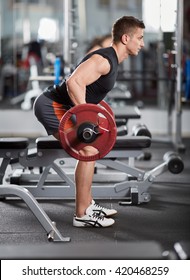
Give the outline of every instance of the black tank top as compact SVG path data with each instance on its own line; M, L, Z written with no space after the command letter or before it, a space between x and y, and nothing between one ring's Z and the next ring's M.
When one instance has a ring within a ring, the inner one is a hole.
M102 100L104 99L106 95L114 86L118 73L118 59L115 51L113 47L110 47L106 48L102 48L91 53L84 57L80 63L78 65L86 60L94 54L98 54L109 60L110 66L110 70L108 74L104 75L103 75L97 80L93 83L87 86L86 89L86 102L89 103L97 104ZM44 93L47 97L59 103L70 106L74 106L67 92L65 80L59 85L55 86L51 86L46 89Z

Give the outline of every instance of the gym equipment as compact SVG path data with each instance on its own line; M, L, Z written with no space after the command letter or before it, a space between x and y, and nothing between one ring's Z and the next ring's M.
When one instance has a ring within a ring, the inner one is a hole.
M182 140L182 127L181 123L182 109L181 97L182 89L182 74L181 76L182 70L182 59L183 39L183 15L184 5L183 1L178 0L177 2L176 17L176 21L175 36L176 40L174 43L174 47L176 51L176 80L175 101L175 113L176 121L174 145L176 146L177 150L177 151L181 151L184 152L186 148L185 147Z
M114 108L113 106L113 112L115 116L116 120L119 119L125 119L126 123L127 123L129 119L140 119L141 117L141 113L139 109L137 108L139 107L133 106L123 106L125 107L120 107Z
M112 108L114 116L115 116L115 120L117 128L117 135L120 136L127 135L128 133L128 123L129 119L139 119L141 118L141 114L139 108L135 106L131 106L127 105L128 106L120 107L114 107ZM102 102L101 103L102 105Z
M185 96L186 100L190 100L190 59L186 59L185 66Z
M152 137L151 132L150 132L145 124L141 124L139 123L135 125L134 125L132 129L132 135L137 136L146 136L151 138Z
M114 147L105 157L97 161L97 163L106 167L108 172L101 174L94 174L94 179L92 189L93 197L100 199L110 198L120 200L120 199L125 200L120 204L126 205L146 203L150 201L151 197L149 192L149 188L153 183L156 177L168 170L168 165L170 170L175 170L175 174L182 172L183 166L182 160L178 155L170 154L168 153L163 162L151 170L147 171L141 170L125 162L128 159L134 159L138 157L145 148L149 148L151 144L151 138L144 136L121 136L116 139ZM48 197L49 199L62 198L74 199L75 195L74 173L66 173L66 168L64 168L64 161L70 157L66 151L62 149L60 142L51 137L41 137L36 140L36 154L31 157L30 156L20 157L19 160L20 167L21 172L15 171L10 178L10 184L18 183L26 187L35 197L42 198ZM24 174L23 170L33 166L39 168L43 167L42 173L37 174ZM59 179L59 182L53 183L55 178L55 173ZM59 158L63 165L62 167L56 162ZM37 182L31 183L29 181L37 178ZM51 168L55 172L52 176L52 178L50 172Z
M54 66L54 73L55 77L54 84L57 85L60 83L61 69L61 61L60 57L56 57L55 59Z
M176 174L181 173L183 171L184 167L183 161L182 161L180 157L176 152L170 151L166 153L165 154L163 158L165 162L166 161L168 165L168 169L171 173Z
M84 104L78 105L72 108L65 113L62 118L60 122L59 129L60 141L65 151L70 155L75 158L79 160L86 161L94 161L104 157L112 148L115 142L117 134L117 130L115 122L111 108L103 102L100 106L92 104ZM95 155L87 156L81 154L80 151L87 146L91 146L96 148L97 152ZM68 127L68 123L73 123L73 125ZM107 111L104 106L108 109Z
M121 125L123 126L118 126L117 129L117 136L123 136L128 134L128 129L126 125Z
M2 184L8 166L12 158L22 158L26 157L29 140L26 138L0 138L0 157L2 160L0 167L0 197L3 198L12 196L16 196L22 199L26 204L40 223L47 233L48 239L50 241L59 241L66 242L70 241L70 237L63 237L56 227L55 223L51 221L45 212L41 207L33 196L27 189L17 185L12 185Z
M98 104L102 106L114 117L117 128L117 136L123 136L128 134L128 130L127 125L128 118L127 113L125 118L121 118L117 117L115 119L115 114L112 109L109 105L108 103L103 100Z
M151 133L145 124L142 124L138 123L132 127L132 135L135 136L146 136L150 138L152 137ZM151 158L151 153L146 151L142 153L138 158L138 160L150 160Z
M78 20L78 1L74 1L64 0L64 9L63 7L64 13L64 34L66 39L64 40L63 51L63 56L65 61L69 68L70 69L72 69L75 64L76 60L76 49L78 45L77 40L77 31L79 24L77 18Z
M171 77L168 77L171 83L170 88L170 96L168 104L167 115L168 126L167 131L168 129L167 135L163 138L157 137L153 140L156 142L165 142L172 143L175 149L179 152L185 152L186 148L183 143L182 136L182 126L181 122L182 118L182 91L183 91L182 87L183 85L182 80L183 74L182 76L183 69L182 60L183 62L182 56L183 50L182 52L183 46L183 25L184 11L183 13L184 7L184 1L177 0L176 17L175 31L172 37L173 43L173 50L170 51L173 57L172 62L173 63L169 63L170 67L169 71L172 73ZM158 61L163 61L163 52L160 50L158 50L162 56L158 56ZM174 133L172 133L172 129L174 126ZM165 95L164 91L163 92Z
M113 117L114 117L114 113L112 109L108 103L103 100L98 104L107 110L111 115Z
M33 103L36 98L37 97L42 93L42 89L40 87L39 81L34 78L38 76L38 68L37 63L35 58L31 56L29 59L30 67L30 73L31 89L11 99L11 104L14 105L15 105L21 102L21 109L24 110L28 110L32 109Z

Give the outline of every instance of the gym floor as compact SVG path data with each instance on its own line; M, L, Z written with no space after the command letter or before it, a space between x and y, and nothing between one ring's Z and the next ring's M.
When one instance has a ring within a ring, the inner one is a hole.
M123 259L157 259L168 258L166 259L178 258L175 249L176 243L183 242L189 244L190 238L190 138L184 138L183 142L186 148L186 152L180 154L184 162L184 169L182 173L176 175L172 174L168 171L158 176L150 189L151 201L146 204L142 204L137 206L123 206L119 205L118 200L110 199L96 201L107 207L112 207L118 210L118 214L115 217L115 224L109 228L74 228L72 225L72 218L74 210L74 200L39 200L39 202L52 221L55 221L58 229L63 236L70 236L71 242L62 243L48 242L46 232L25 204L20 200L11 198L4 201L0 201L1 220L0 225L0 255L1 259L26 259L37 258L42 259L86 258L109 259L114 258ZM147 161L141 160L136 161L136 166L144 170L148 170L162 162L164 153L173 149L172 145L167 143L157 143L153 142L149 150L152 156L151 160Z

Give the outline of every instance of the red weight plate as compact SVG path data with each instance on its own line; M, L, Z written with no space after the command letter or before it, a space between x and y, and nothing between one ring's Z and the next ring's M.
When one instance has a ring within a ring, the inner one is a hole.
M99 103L102 107L104 107L114 118L114 113L112 109L108 103L103 100Z
M116 139L117 131L115 121L111 114L104 108L97 105L91 104L82 104L74 107L67 111L62 118L60 122L59 128L60 140L62 146L68 154L77 159L83 161L94 161L103 158L112 149ZM85 143L81 141L78 137L77 132L80 125L87 122L91 123L96 126L99 133L94 141L90 143ZM91 146L97 149L97 153L92 156L85 156L81 155L80 150L87 146ZM70 127L67 126L68 122L72 121L73 125Z

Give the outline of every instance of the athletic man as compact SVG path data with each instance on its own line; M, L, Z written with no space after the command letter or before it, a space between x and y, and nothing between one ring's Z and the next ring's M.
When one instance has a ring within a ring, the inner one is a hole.
M66 111L73 106L86 103L91 103L98 104L114 86L117 77L118 67L121 63L131 55L136 56L144 45L143 36L145 26L143 22L131 16L123 16L116 21L112 28L112 41L110 47L106 48L102 48L86 55L68 78L62 82L59 86L51 86L44 91L36 100L34 106L34 111L37 118L43 125L49 135L54 135L55 138L59 139L59 131L58 133L59 122ZM113 225L115 221L110 217L118 212L113 209L107 209L96 204L92 197L91 188L93 178L95 162L90 162L78 161L76 167L75 173L76 195L76 205L75 214L73 218L73 225L77 227L91 226L98 227L107 227ZM85 155L93 155L95 152L93 147L88 147L81 152Z

